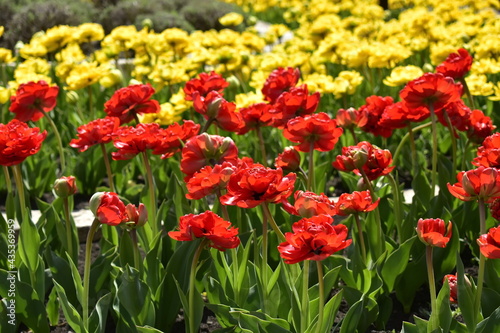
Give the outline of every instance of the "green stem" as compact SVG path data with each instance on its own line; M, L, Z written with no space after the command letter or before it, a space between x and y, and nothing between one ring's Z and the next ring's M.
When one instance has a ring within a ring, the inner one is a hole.
M409 125L408 123L408 133L410 141L411 154L412 158L412 166L413 176L416 176L417 172L418 165L417 158L417 153L414 135L413 130L410 123Z
M355 213L354 216L356 224L358 235L359 242L361 249L361 251L363 262L366 266L367 262L367 259L365 243L363 233L362 226L360 221L359 214Z
M109 185L111 192L116 192L113 179L113 175L110 164L109 157L106 150L104 143L102 143L100 144L101 148L103 157L106 170L108 178Z
M152 231L154 238L157 235L159 228L158 228L156 200L154 182L153 175L146 151L143 151L142 154L144 166L145 167L148 184L150 207L149 211Z
M314 180L314 142L311 142L310 145L309 155L309 159L307 185L307 190L309 191L313 191L314 185L315 187Z
M51 118L48 114L45 118L47 119L53 131L55 136L58 143L58 148L59 150L61 167L60 174L64 174L63 173L66 168L66 164L65 159L61 137L56 125L55 124Z
M264 139L261 131L260 126L257 126L255 130L258 137L260 148L262 156L262 163L266 168L268 165L267 160L267 156Z
M133 228L130 232L131 240L132 238L134 257L134 265L137 270L142 273L141 255L140 254L138 246L137 230Z
M262 254L261 273L261 277L262 299L262 310L264 313L266 312L268 295L267 293L268 273L267 275L268 249L268 220L265 213L263 217L262 238Z
M376 224L373 236L369 238L375 243L370 244L373 248L373 258L377 258L382 255L385 244L385 239L384 241L383 235L380 214L379 209L377 206L373 211L375 218L375 222ZM373 186L371 182L362 168L358 169L361 174L364 181L370 192L373 202L377 199Z
M429 324L431 325L431 332L439 327L439 323L436 322L437 318L437 306L436 291L434 273L432 258L433 246L426 246L426 260L428 276L430 294L431 304L431 313L430 320Z
M212 118L209 118L204 125L201 131L200 132L200 133L204 133L207 132L208 129L212 123L216 119Z
M192 260L191 267L189 285L188 305L189 309L187 314L189 326L186 327L186 331L190 333L196 333L194 318L194 297L196 288L195 285L196 274L198 261L202 251L207 243L207 239L203 239L203 240L198 247L194 255Z
M438 144L437 131L436 116L434 111L434 107L432 103L430 103L429 108L431 116L432 140L433 140L432 149L432 160L431 183L431 200L435 195L435 191L437 183L437 172Z
M319 292L318 316L318 322L316 328L316 332L318 333L322 333L321 331L323 319L324 306L325 300L325 293L324 278L323 267L321 261L316 261L317 265L318 278Z
M68 197L64 197L66 198L63 198L63 205L66 222L65 221L66 231L67 247L67 251L70 257L74 260L75 264L76 265L78 264L75 260L76 259L77 261L78 257L74 257L73 248L73 227L70 218L69 206Z
M350 127L349 129L355 142L355 144L359 142L356 135L353 127Z
M285 236L284 235L279 228L270 211L267 202L263 202L261 205L265 217L266 217L270 224L273 230L277 235L279 239L280 242L285 242L286 240Z
M88 310L89 302L89 291L91 258L91 254L93 239L96 232L100 224L99 219L95 218L90 228L88 233L86 242L85 259L84 269L83 286L82 306L83 312L83 316L82 318L85 332L89 332L89 308Z
M406 240L402 233L402 219L401 208L402 202L400 194L400 190L398 185L395 179L392 174L389 173L386 177L388 178L391 186L394 198L394 209L395 223L398 235L398 238L400 242L404 242Z
M17 189L17 193L19 197L19 202L21 210L22 221L23 223L27 221L28 219L26 202L25 195L24 186L22 178L22 172L19 164L16 165L14 165L12 169L14 174L15 181Z
M308 326L309 320L308 316L309 312L309 299L308 295L309 281L309 273L310 263L308 259L303 261L302 284L301 310L300 332L303 333L305 332Z
M475 308L474 306L477 321L481 321L481 301L485 269L485 257L481 252L480 257L478 273L477 288L475 298ZM480 226L480 235L486 234L486 225L485 210L485 206L484 199L480 198L478 201L479 208Z
M399 156L404 145L409 138L409 133L406 133L404 137L401 140L394 154L393 155L393 159L394 161L398 161ZM412 133L416 133L415 132L431 126L431 124L430 122L421 125L414 128Z
M88 98L88 106L90 118L92 120L94 120L94 112L92 102L92 88L89 84L89 86L87 86Z
M447 113L443 110L444 117L446 121L448 129L449 129L451 137L452 149L452 170L451 174L454 178L456 173L457 147L457 141L455 135L455 131Z
M8 194L12 193L12 185L9 171L8 167L4 165L3 168L6 183Z
M473 97L471 93L465 80L465 78L462 78L459 80L462 84L467 97L470 102L470 105L471 109L475 109L475 105Z

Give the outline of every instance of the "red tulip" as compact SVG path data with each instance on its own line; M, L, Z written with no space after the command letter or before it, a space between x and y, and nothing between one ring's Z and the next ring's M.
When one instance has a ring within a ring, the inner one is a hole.
M222 94L223 91L229 84L223 77L213 71L209 73L200 73L198 78L194 78L187 82L186 83L183 89L185 94L185 99L189 101L194 99L195 94L198 94L203 97L206 97L209 92L214 91Z
M53 186L54 193L59 197L64 198L66 198L76 193L77 189L76 184L76 178L73 176L63 176L56 180Z
M487 234L481 235L477 240L478 245L481 252L486 258L493 259L500 259L500 226L494 228L490 228Z
M208 120L213 121L223 130L234 132L238 132L243 125L244 124L240 113L235 111L236 106L235 103L226 101L217 91L211 91L204 97L195 92L193 96L193 106L196 111L204 116Z
M40 149L43 141L45 140L47 134L46 130L41 133L38 127L31 128L25 123L16 119L12 119L8 124L0 124L0 165L9 166L20 164L22 162L28 157L37 153Z
M57 105L57 98L59 90L59 86L50 86L45 81L41 80L37 82L30 82L19 85L15 95L11 96L11 104L9 108L10 111L16 114L15 119L25 122L30 121L36 121L40 119L44 116L44 113L51 111Z
M154 100L150 100L151 97L155 92L154 88L149 84L140 84L136 85L133 85L119 89L114 94L104 105L104 110L108 116L120 118L120 124L124 124L129 122L134 119L138 114L155 113L159 112L160 108L158 101Z
M436 67L436 72L455 79L461 79L467 75L471 68L473 61L472 57L466 49L460 48L456 53L452 53L447 57L445 61Z
M265 99L271 103L274 103L282 93L290 90L290 88L295 87L300 77L300 72L298 68L289 67L285 69L280 67L272 72L266 80L262 89L262 92L265 97Z
M117 194L113 192L99 192L94 194L90 200L90 208L94 215L99 221L100 223L115 226L128 221L128 216L126 210L125 204L121 200Z
M380 198L373 202L372 195L371 197L370 191L353 191L355 192L341 194L338 201L336 203L336 215L340 215L344 216L357 213L373 211L379 204Z
M242 117L243 125L238 131L240 135L244 134L259 127L270 126L272 121L269 115L270 110L272 106L266 103L257 103L245 108L241 108L239 111Z
M403 106L409 109L424 108L428 109L431 104L436 112L437 111L451 103L458 101L462 95L462 85L454 82L454 80L439 73L427 73L422 76L408 83L400 92L400 97L403 102Z
M500 173L494 168L480 166L476 169L460 172L457 176L458 182L453 185L447 184L447 186L451 194L462 201L469 201L481 199L486 203L493 202L495 198L500 197Z
M244 168L239 170L232 175L227 186L227 193L221 197L220 202L225 205L236 205L243 208L252 208L264 202L277 203L290 196L293 190L296 176L293 172L283 177L282 169L271 169L260 166L256 166L251 168Z
M180 152L184 143L189 139L194 136L198 134L200 129L200 125L195 123L190 120L184 120L182 126L177 123L172 124L164 129L160 130L159 140L158 144L154 149L152 153L156 155L162 155L161 158L164 159L172 157L175 153Z
M335 215L335 206L334 202L330 200L327 196L322 193L319 195L313 192L307 191L299 191L301 190L295 192L294 196L295 202L293 206L286 200L282 200L283 207L288 213L308 218L312 217L316 215Z
M284 137L293 142L300 143L294 148L303 152L308 152L312 149L325 152L332 150L337 142L343 131L343 129L337 126L336 120L332 119L325 113L315 113L317 114L307 115L303 117L296 117L288 121L283 133Z
M210 241L209 246L224 252L227 249L236 248L240 243L238 236L237 238L238 229L231 226L230 222L226 221L211 211L207 211L198 215L190 214L180 217L179 231L172 231L168 233L171 238L180 241L190 241L196 238L204 238Z
M393 133L391 128L384 127L379 124L380 121L385 109L394 103L393 98L389 96L385 97L373 95L366 98L366 104L359 108L360 118L359 122L364 125L359 127L364 131L378 136L388 137Z
M416 229L419 239L425 244L429 246L433 246L445 248L447 244L451 237L452 233L452 221L448 222L447 226L445 226L445 222L441 219L419 219Z
M458 286L457 275L455 274L447 274L449 275L445 275L443 279L443 284L447 279L450 290L450 297L449 299L450 303L458 303Z
M482 144L477 151L477 156L472 162L473 165L480 166L489 167L500 168L500 133L497 132L485 138Z
M496 126L494 126L491 118L487 116L480 110L473 110L470 115L470 122L467 131L467 135L470 140L476 143L481 144L485 138L491 135Z
M301 86L292 88L288 91L281 94L270 111L267 118L264 117L264 121L272 121L273 127L283 128L289 120L298 116L303 116L314 113L318 106L320 99L320 94L317 92L310 95L306 84Z
M275 160L275 167L277 168L281 168L285 171L295 171L299 169L300 165L300 154L292 147L286 147L283 152L279 154Z
M281 256L287 264L292 264L300 262L304 260L323 260L335 253L345 248L351 244L352 240L346 240L348 234L348 230L346 226L341 224L332 226L333 219L327 215L320 215L307 219L303 219L293 225L293 233L285 233L286 241L281 243L278 247Z
M87 124L78 127L77 132L78 139L72 139L69 144L71 147L79 149L80 152L86 151L90 147L94 145L107 143L111 142L119 127L119 119L115 117L105 117L105 118L93 120Z
M186 184L187 189L189 193L186 194L186 198L195 200L200 199L210 194L216 193L225 188L231 176L236 168L233 164L226 162L216 165L213 167L209 165L202 168L191 177Z
M150 123L146 124L140 123L134 127L130 126L126 127L122 127L117 131L116 135L113 139L113 144L119 151L111 153L114 160L127 160L133 158L138 154L147 150L155 150L160 144L160 139L162 135L162 131L157 123Z

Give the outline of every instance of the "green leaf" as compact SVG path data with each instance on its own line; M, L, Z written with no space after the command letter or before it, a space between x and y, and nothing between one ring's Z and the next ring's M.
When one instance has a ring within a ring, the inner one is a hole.
M134 268L127 265L124 269L124 272L122 276L122 281L120 286L117 292L117 297L120 303L127 311L133 318L137 317L141 312L145 304L149 290L147 285L141 280L139 276L139 272Z
M242 329L247 329L254 333L260 332L273 333L290 333L290 327L288 322L282 319L277 318L273 318L266 314L260 312L246 311L241 309L231 311L231 315L238 321L239 325Z
M135 267L134 260L134 245L129 232L123 229L120 239L119 245L119 249L120 267L126 267L126 264L139 270L139 267Z
M59 309L60 305L57 297L57 293L55 288L52 288L46 305L46 309L49 320L49 322L51 326L55 326L58 324L59 318Z
M414 324L407 322L403 322L402 330L401 333L420 333L415 324Z
M40 237L37 228L31 220L32 219L28 219L22 223L21 223L19 235L18 253L21 259L31 273L37 270L39 263L39 259Z
M461 310L463 319L469 331L470 332L474 332L476 325L476 319L474 305L475 299L474 294L475 294L471 287L466 281L463 264L459 254L457 252L457 283L458 305Z
M452 320L452 313L450 307L450 300L449 302L450 294L450 288L447 280L446 279L437 297L437 309L438 311L439 325L443 332L449 332Z
M500 307L498 307L490 316L479 323L476 328L476 333L498 333L499 331L500 315Z
M321 328L320 332L329 332L331 327L332 327L337 313L341 303L342 299L343 290L341 290L326 303L324 307L324 314L323 321L321 324ZM318 322L318 316L316 316L309 327L306 329L305 333L310 333L315 332Z
M64 313L66 319L71 328L77 333L85 333L85 328L84 328L82 319L80 315L73 305L69 302L65 294L65 292L61 285L60 285L53 279L54 287L56 290L61 303L62 309Z
M340 333L348 333L357 332L358 323L361 319L362 314L363 316L364 299L360 299L360 300L352 305L349 309L346 315L342 321L341 330L340 328Z
M89 332L100 333L104 333L105 331L107 319L108 311L113 299L111 292L107 294L100 298L96 304L94 309L91 314L89 318Z
M141 333L163 333L163 332L157 329L146 325L147 326L138 326L136 327L138 332Z
M193 300L195 304L193 307L194 313L190 313L189 302L181 287L175 278L174 279L184 311L184 316L186 328L186 332L197 332L199 328L202 319L203 313L204 303L199 292L195 291ZM192 321L195 327L191 328L190 325L190 320L191 316L195 319Z
M381 272L381 277L384 284L385 290L390 293L394 289L395 281L406 268L409 260L410 251L415 240L417 236L414 236L406 241L402 244L394 251L390 254L384 263Z
M83 283L81 279L81 277L77 267L76 266L69 255L70 254L67 254L68 262L71 270L72 278L73 279L76 292L76 295L80 304L82 304L83 294Z
M482 313L485 318L490 316L500 305L500 294L495 291L495 290L488 288L483 288L481 300Z

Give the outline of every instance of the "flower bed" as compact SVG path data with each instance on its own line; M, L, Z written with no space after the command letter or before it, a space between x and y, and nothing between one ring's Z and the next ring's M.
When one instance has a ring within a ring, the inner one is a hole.
M238 3L248 12L273 23L264 37L242 24L245 17L235 13L220 18L220 23L234 29L186 32L179 29L153 30L121 25L105 36L100 25L58 26L36 35L19 50L15 66L10 50L2 50L0 157L5 176L0 181L6 217L0 218L0 263L1 327L11 331L49 332L63 320L73 332L176 332L182 324L186 332L197 332L208 310L217 320L220 332L364 332L389 328L406 332L494 332L500 315L500 228L498 224L500 193L498 115L498 53L491 41L498 37L498 17L493 4L457 1L450 4L390 3L387 11L367 0L362 7L349 0L327 5L320 1L288 2L284 8L261 2ZM84 200L94 217L82 250L71 211ZM404 184L409 184L415 194L410 202L403 199ZM42 216L33 220L31 210L39 210ZM19 235L14 232L14 222L19 223ZM415 303L427 310L415 312Z

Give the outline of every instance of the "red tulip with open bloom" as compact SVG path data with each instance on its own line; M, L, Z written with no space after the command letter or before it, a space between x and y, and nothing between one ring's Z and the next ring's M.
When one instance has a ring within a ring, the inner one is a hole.
M335 215L335 206L334 202L329 199L324 193L318 194L308 191L302 191L300 190L295 192L294 196L295 202L293 206L285 199L282 202L284 210L293 215L301 216L305 218L309 218L318 215Z
M481 144L485 138L491 135L496 126L494 126L491 118L487 116L480 110L473 110L470 115L470 122L469 126L467 130L467 135L470 140L476 143Z
M391 130L407 127L411 123L421 122L430 116L429 110L425 108L408 109L404 108L402 102L397 102L390 105L386 106L379 120L378 125L381 128L389 129Z
M356 175L361 176L360 170L363 170L369 180L373 180L390 173L396 166L389 166L392 162L392 155L389 150L384 150L377 147L366 141L362 141L355 146L343 147L342 150L342 154L336 157L336 161L332 162L333 167L341 171L353 171Z
M208 92L214 91L222 94L223 90L230 84L221 76L213 71L209 73L200 73L198 78L194 78L187 82L186 83L183 89L185 94L185 99L189 101L193 100L196 93L203 97L207 96Z
M223 137L215 135L210 135L206 133L201 134L190 138L182 149L182 153L181 164L180 163L181 170L186 176L184 180L186 181L202 168L207 165L215 166L217 164L221 164L224 162L228 162L235 165L238 163L238 150L232 139L228 137Z
M269 103L274 103L283 92L288 91L290 88L295 87L300 77L300 72L298 68L289 67L285 69L280 67L272 72L266 80L262 89L262 92L265 97L265 100L271 102Z
M379 123L385 109L390 105L394 104L393 98L389 96L384 97L380 96L373 95L366 98L366 104L360 107L359 111L361 115L360 120L364 125L359 127L365 132L371 133L377 136L387 137L391 136L392 132L391 128L382 127Z
M366 125L368 121L368 117L364 116L361 111L351 107L347 109L338 109L336 116L337 125L345 129L352 129L358 127L362 127Z
M366 191L355 191L351 193L345 193L341 194L336 204L336 210L335 215L339 215L344 216L357 213L373 211L379 204L380 198L373 202L373 199L370 193L367 189Z
M449 299L450 303L458 303L458 284L457 275L455 274L449 274L444 276L443 281L448 281L448 283L450 290L450 297Z
M287 92L282 93L274 104L273 107L264 119L266 121L271 120L274 127L283 128L289 120L298 116L303 116L314 113L318 106L320 99L320 94L317 92L310 95L306 84L301 86L292 88Z
M457 176L458 182L453 185L448 183L447 186L451 194L462 201L469 201L481 199L488 203L493 202L495 198L500 197L500 171L494 168L481 166L476 169L460 172Z
M498 132L485 138L482 144L482 146L478 147L477 156L472 162L473 165L480 166L489 167L500 168L500 133Z
M282 169L272 169L259 166L241 169L235 172L231 177L227 186L227 193L220 198L221 203L225 205L235 205L242 208L252 208L264 202L277 203L290 196L294 188L294 184L297 176L293 173L283 176Z
M167 234L172 238L179 241L191 241L197 238L204 238L210 241L209 246L224 252L227 249L236 248L240 243L238 236L238 228L232 227L230 222L226 221L211 211L207 211L198 215L190 214L180 217L179 231L171 231Z
M155 150L160 144L160 139L162 136L162 130L157 123L149 123L145 124L141 123L134 127L130 126L119 128L113 139L113 145L119 150L116 152L112 152L112 158L115 160L127 160L133 158L138 154L147 150Z
M445 61L436 67L436 72L455 79L462 79L467 75L471 68L473 61L472 57L466 49L460 48L456 53L452 53L447 57Z
M451 220L446 226L444 220L440 219L434 219L430 218L428 219L419 219L416 229L419 238L425 245L444 248L447 244L451 237L452 233L452 224Z
M345 248L351 244L352 240L347 240L348 230L346 226L341 224L335 226L331 225L333 221L331 217L327 215L319 215L311 218L303 219L293 225L293 233L289 232L285 234L286 241L281 243L278 247L281 256L287 264L292 264L307 260L314 260L318 261L323 260L335 253Z
M173 123L166 128L159 131L161 132L159 143L154 149L152 153L156 155L162 155L161 158L164 159L172 157L176 153L181 151L183 145L186 141L192 137L197 135L200 129L200 125L195 123L190 120L184 120L182 126L178 123Z
M466 131L470 127L470 123L471 111L469 107L465 105L465 103L461 100L448 104L445 108L443 108L435 113L439 121L443 126L448 127L448 122L445 117L447 117L453 127L460 131Z
M53 110L57 103L57 98L59 90L59 86L51 86L41 79L39 82L30 82L19 85L15 95L10 97L11 104L9 108L10 111L16 114L14 118L24 122L31 121L36 121L42 118L46 112Z
M283 169L285 171L295 171L299 169L300 165L300 154L292 147L286 147L283 152L279 154L275 160L275 167Z
M252 130L254 130L258 127L263 127L271 125L271 120L268 115L272 105L265 103L258 103L244 108L240 108L239 112L242 118L243 126L238 130L238 134L242 135Z
M283 133L284 137L293 142L300 143L294 148L303 152L308 152L312 149L325 152L332 150L343 132L343 128L337 127L336 119L332 119L325 113L321 112L303 117L296 117L288 121Z
M225 189L230 177L234 172L236 168L233 164L226 162L215 165L214 167L207 165L193 175L186 184L187 189L189 193L186 194L186 198L194 200L202 198L210 194L218 193L223 189Z
M243 121L240 113L235 111L236 107L235 103L226 101L217 91L210 91L206 97L204 97L195 92L194 95L193 106L196 111L201 114L209 121L213 121L222 129L227 131L236 132L243 126Z
M399 94L405 108L413 109L422 107L428 109L432 104L434 111L437 111L451 103L458 101L462 95L462 85L454 82L453 78L447 77L439 73L427 73L422 76L412 81L408 82L406 86L401 90Z
M481 236L477 239L477 243L481 252L486 258L493 259L500 259L500 226L494 228L490 228L487 234L479 235Z
M25 123L16 119L12 119L8 124L0 124L0 165L5 166L9 166L16 165L24 161L28 157L37 153L40 149L44 140L45 140L47 134L46 130L40 133L40 129L36 127L31 128Z
M100 223L109 225L114 226L127 222L129 218L127 214L126 207L117 194L113 192L99 192L94 194L90 200L90 209L94 214L95 218L99 220Z
M92 121L87 124L78 127L77 132L77 139L72 139L69 144L71 147L79 149L80 152L86 151L90 147L94 145L100 144L104 144L111 142L119 127L120 123L119 119L115 117L104 117L106 118L97 119Z
M120 118L120 124L125 124L135 119L138 114L155 113L160 112L160 106L158 101L150 99L155 92L154 88L149 84L140 84L136 85L133 85L119 89L113 95L104 105L104 110L108 116Z

